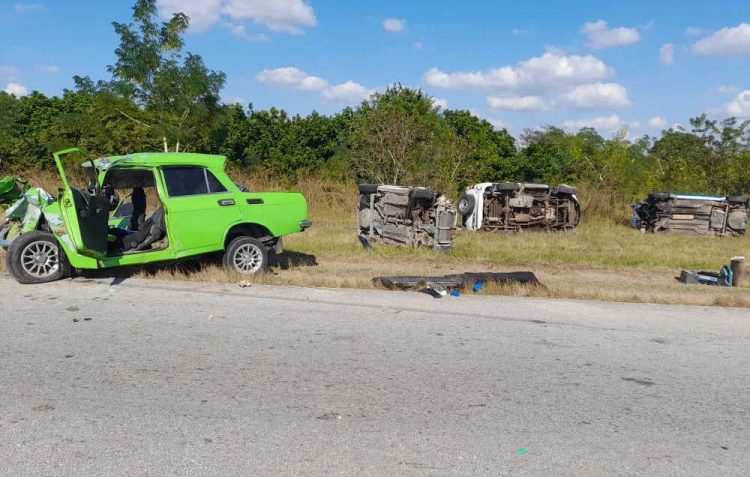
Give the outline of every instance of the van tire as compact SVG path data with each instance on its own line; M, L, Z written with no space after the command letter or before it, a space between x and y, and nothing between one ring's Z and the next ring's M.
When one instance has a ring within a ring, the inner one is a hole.
M6 266L10 274L21 284L38 284L51 282L65 278L70 275L70 267L67 257L54 236L50 232L33 231L16 237L11 243L6 255Z

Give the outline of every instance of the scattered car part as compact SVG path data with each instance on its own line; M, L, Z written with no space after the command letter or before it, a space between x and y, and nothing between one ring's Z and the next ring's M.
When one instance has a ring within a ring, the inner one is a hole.
M575 188L567 185L552 186L543 184L505 182L507 183L481 183L468 187L459 199L457 206L458 212L463 216L462 225L466 230L517 231L523 229L554 230L572 230L577 227L581 216L580 207Z
M633 206L632 226L645 232L670 232L693 233L703 235L716 235L733 236L742 235L746 232L748 219L748 199L744 197L665 193L652 193L644 201L637 203Z
M370 184L361 184L359 188L358 223L358 233L360 241L366 247L379 243L388 245L423 246L433 247L441 251L449 250L453 244L452 236L455 230L456 212L448 199L429 188Z
M178 260L209 253L224 252L224 264L232 270L245 274L259 273L267 267L269 250L281 251L281 236L303 231L311 226L305 198L299 193L250 193L235 185L224 171L225 157L190 153L141 153L90 160L83 165L89 177L88 185L74 188L62 162L62 157L80 152L76 149L69 149L53 154L62 185L59 196L55 198L41 189L30 188L6 211L5 220L0 223L0 245L7 247L6 261L11 275L20 283L42 283L62 278L72 269L95 269ZM144 221L145 204L136 203L136 189L150 187L161 205ZM128 207L116 192L118 188L133 189L132 202Z
M412 289L425 287L429 284L439 285L445 288L456 289L471 288L478 292L489 282L500 283L517 283L531 285L541 285L534 273L527 271L517 272L471 272L441 276L380 276L372 279L374 284L390 289ZM481 285L477 286L480 281Z

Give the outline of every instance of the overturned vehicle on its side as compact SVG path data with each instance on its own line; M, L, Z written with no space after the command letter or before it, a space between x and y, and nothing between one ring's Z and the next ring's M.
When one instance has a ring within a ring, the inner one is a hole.
M360 241L366 246L377 244L432 247L437 250L444 251L452 248L456 219L456 211L446 197L426 187L410 187L389 185L363 184L359 186L358 231Z
M746 231L748 219L748 198L740 196L715 196L691 194L661 193L652 193L644 201L634 204L633 209L632 226L643 231L654 232L670 232L693 233L703 235L719 235L732 236L743 235Z
M576 188L565 185L552 186L544 184L506 182L502 183L483 183L470 186L459 199L457 209L462 216L462 226L468 230L506 231L511 232L523 229L552 230L562 231L575 229L580 221L581 214L579 202L576 195Z

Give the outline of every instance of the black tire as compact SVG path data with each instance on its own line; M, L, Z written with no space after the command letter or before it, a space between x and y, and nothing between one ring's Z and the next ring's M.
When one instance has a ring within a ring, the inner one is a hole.
M648 198L655 201L666 200L670 198L670 194L668 193L664 193L657 192L649 194Z
M498 191L517 191L521 189L521 184L517 183L506 182L504 183L496 183L492 186L493 190Z
M359 186L359 190L361 194L372 194L377 192L377 188L381 186L377 184L360 184Z
M577 193L577 189L574 187L569 186L565 185L558 185L555 189L555 194L560 194L573 195Z
M39 231L34 231L16 237L11 243L6 255L6 266L9 272L20 284L35 284L46 283L66 278L70 273L70 268L67 257L52 233Z
M225 251L222 262L225 267L240 274L251 275L261 273L267 270L269 261L269 255L267 247L259 240L248 236L241 236L233 239L229 244Z
M748 201L748 198L743 196L728 196L726 199L728 203L736 204L747 205Z
M426 199L433 200L435 197L435 192L428 188L415 188L412 192L412 198L417 199Z
M457 203L457 212L463 216L470 215L474 210L476 201L474 196L469 194L464 193L459 199Z

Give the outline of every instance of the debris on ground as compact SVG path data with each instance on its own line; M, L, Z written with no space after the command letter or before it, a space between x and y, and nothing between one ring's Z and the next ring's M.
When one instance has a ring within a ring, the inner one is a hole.
M518 272L471 272L441 276L384 276L372 278L373 283L388 289L419 289L437 297L441 297L447 294L446 290L457 290L470 288L476 293L480 292L488 283L516 283L530 285L541 285L534 273L526 271ZM437 290L442 290L442 294Z
M239 282L238 281L237 285L242 288L251 287L252 285L253 284L249 281L247 280L243 280Z
M717 286L738 287L746 287L750 286L750 266L744 257L732 257L729 265L724 265L718 273L706 271L682 270L677 280L686 284L701 284Z

